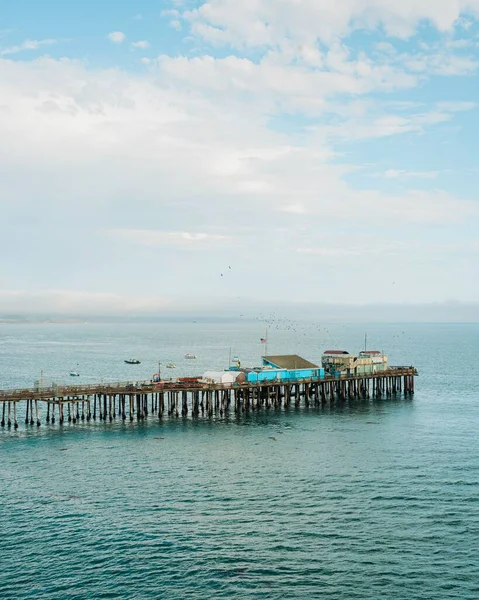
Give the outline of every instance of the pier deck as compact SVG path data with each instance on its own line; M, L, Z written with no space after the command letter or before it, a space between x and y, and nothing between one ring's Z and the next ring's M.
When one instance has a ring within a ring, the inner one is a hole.
M292 381L272 381L226 384L171 380L165 380L160 382L144 381L51 386L20 389L0 390L0 426L17 428L20 412L27 425L41 425L41 405L43 414L46 408L45 422L62 424L66 421L75 423L79 421L124 419L141 420L154 413L161 419L165 413L176 418L181 414L184 418L191 412L192 416L204 415L211 416L216 412L221 415L230 410L238 412L291 405L299 407L302 401L306 405L332 403L349 399L391 397L399 394L410 395L414 394L414 378L419 373L412 367L391 367L384 371L372 374L330 376Z

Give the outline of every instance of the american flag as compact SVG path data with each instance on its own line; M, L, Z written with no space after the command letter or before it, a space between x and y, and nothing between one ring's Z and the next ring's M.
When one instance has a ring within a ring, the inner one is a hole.
M261 338L260 341L262 343L266 343L267 341L267 339L265 338Z

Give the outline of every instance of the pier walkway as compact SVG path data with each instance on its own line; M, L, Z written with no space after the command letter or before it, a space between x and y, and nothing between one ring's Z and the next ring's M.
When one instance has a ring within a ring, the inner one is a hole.
M206 415L211 416L215 413L222 415L231 409L237 412L282 406L319 404L332 403L349 399L391 397L399 394L410 395L414 394L414 377L418 374L416 368L402 366L371 374L332 376L291 381L272 381L222 384L218 383L206 383L199 378L187 378L183 380L143 381L71 385L37 386L32 388L0 390L0 427L17 428L20 414L26 425L41 425L42 413L47 424L96 420L111 421L117 418L125 420L143 420L150 414L155 414L161 419L166 413L169 417Z

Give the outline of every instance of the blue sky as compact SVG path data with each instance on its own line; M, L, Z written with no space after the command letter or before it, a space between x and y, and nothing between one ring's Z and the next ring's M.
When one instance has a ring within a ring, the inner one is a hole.
M0 311L163 311L225 303L312 302L406 304L478 302L479 217L477 140L479 135L479 0L337 0L286 0L237 3L231 0L119 1L67 3L56 0L4 0L0 8L0 203L3 225L0 270Z

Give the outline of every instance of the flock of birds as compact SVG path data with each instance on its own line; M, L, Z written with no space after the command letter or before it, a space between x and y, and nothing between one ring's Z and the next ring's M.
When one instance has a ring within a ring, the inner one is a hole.
M309 337L314 333L315 337L319 333L324 339L321 341L328 344L333 348L342 348L342 335L336 331L332 331L325 326L312 323L302 322L283 316L281 316L274 312L267 315L263 313L250 317L243 314L238 315L240 319L250 319L260 323L270 329L290 332L296 334L294 336ZM391 336L392 344L388 344L388 350L394 350L396 344L393 340L398 341L405 335L405 331ZM220 277L223 277L233 269L230 264L226 269L220 273ZM346 330L346 325L341 325L341 330ZM395 280L390 285L396 285ZM193 323L197 323L196 319Z
M266 327L267 331L274 330L293 334L297 341L315 337L316 343L320 343L333 349L340 349L347 348L351 344L345 341L348 330L348 326L343 324L323 325L313 322L303 321L299 321L279 314L274 311L268 314L262 312L251 317L242 313L239 315L239 319L245 321L251 320L258 323L263 327ZM387 348L384 349L389 352L394 351L401 343L404 339L411 340L412 338L403 330L391 335L388 339Z

